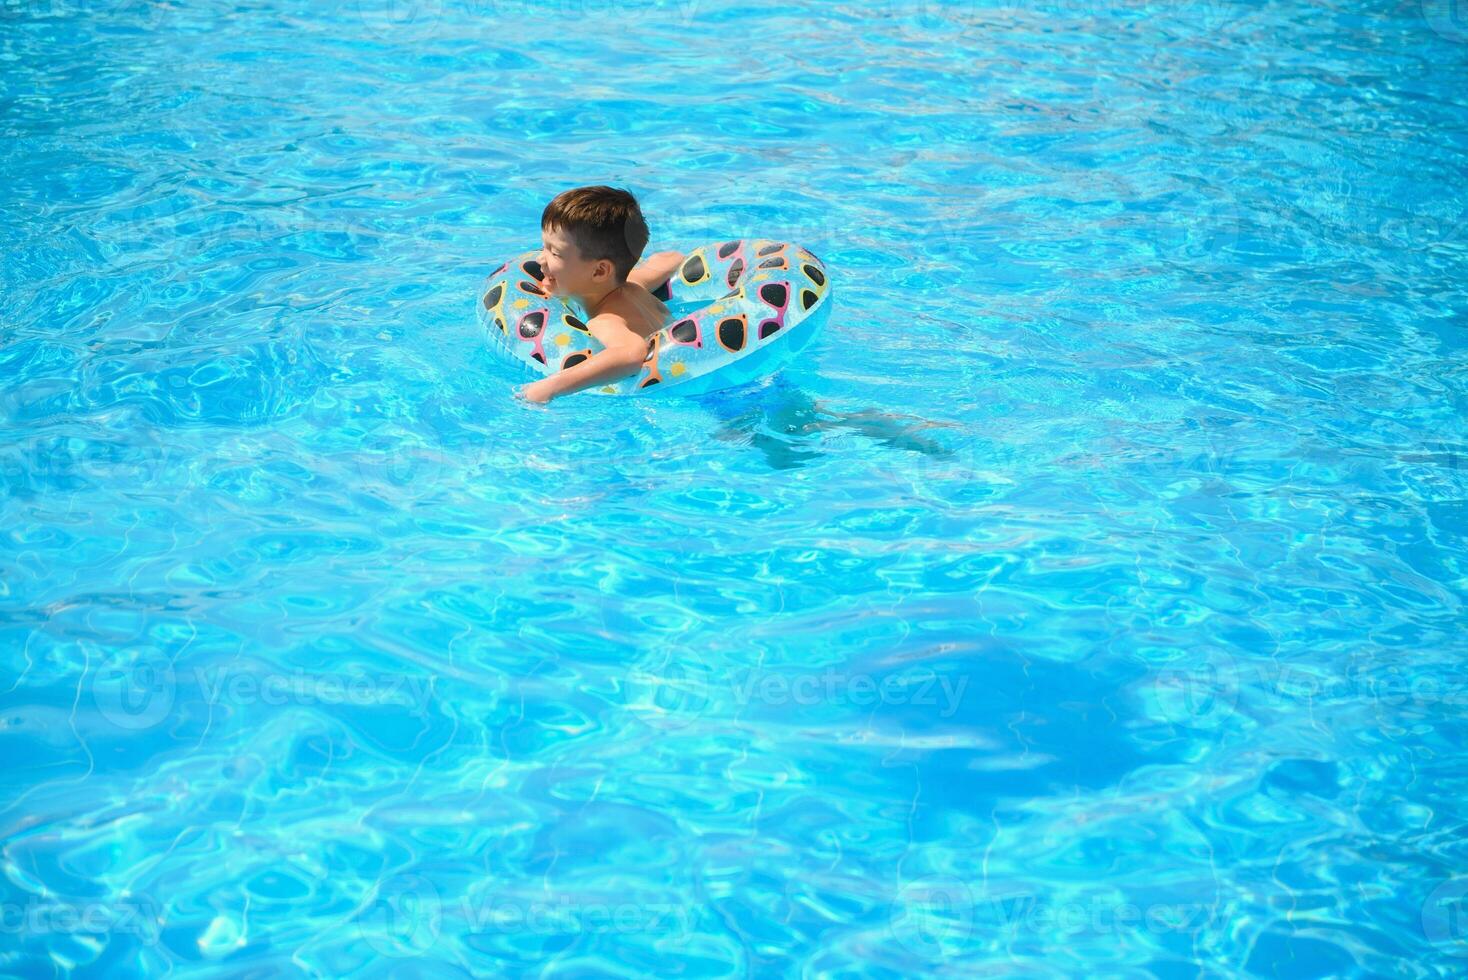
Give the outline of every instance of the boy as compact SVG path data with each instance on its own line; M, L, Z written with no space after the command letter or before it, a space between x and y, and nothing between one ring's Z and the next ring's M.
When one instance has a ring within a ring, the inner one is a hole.
M637 264L650 235L636 200L628 191L599 185L564 191L547 204L542 216L541 287L547 294L579 300L587 312L587 329L605 348L582 362L520 388L517 394L538 403L637 373L648 353L650 338L666 324L670 313L665 305L650 294L679 268L685 257L677 251L657 253L641 264Z

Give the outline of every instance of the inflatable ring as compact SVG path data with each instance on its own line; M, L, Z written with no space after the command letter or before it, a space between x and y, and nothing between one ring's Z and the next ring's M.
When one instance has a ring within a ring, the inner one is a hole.
M670 306L669 324L649 338L648 352L638 373L616 381L583 390L614 395L668 390L691 396L742 384L772 373L790 362L812 340L829 313L831 286L825 267L811 252L789 243L745 239L699 246L688 254L679 270L651 294ZM538 250L501 265L486 280L479 294L478 316L493 348L508 360L538 376L548 376L587 359L603 347L588 331L584 310L541 291Z

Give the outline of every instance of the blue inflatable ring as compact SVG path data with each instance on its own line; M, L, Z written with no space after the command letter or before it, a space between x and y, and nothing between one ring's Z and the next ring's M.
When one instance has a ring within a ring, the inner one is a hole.
M792 244L766 240L735 240L701 246L688 253L680 269L652 294L667 304L672 314L669 324L649 339L648 353L638 372L618 381L585 389L588 393L623 394L669 391L689 396L743 384L770 374L792 361L812 340L829 313L831 288L825 266L810 252ZM537 376L547 376L585 360L603 347L587 330L585 312L560 297L547 297L540 289L541 270L534 250L502 265L487 278L479 294L478 314L491 346L507 360Z

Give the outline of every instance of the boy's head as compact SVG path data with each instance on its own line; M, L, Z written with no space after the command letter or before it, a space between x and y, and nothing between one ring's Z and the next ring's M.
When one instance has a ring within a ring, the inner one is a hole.
M540 263L545 276L543 284L548 292L577 297L621 285L639 259L648 241L649 233L636 199L627 191L601 185L571 189L558 195L545 207L542 217L542 245Z

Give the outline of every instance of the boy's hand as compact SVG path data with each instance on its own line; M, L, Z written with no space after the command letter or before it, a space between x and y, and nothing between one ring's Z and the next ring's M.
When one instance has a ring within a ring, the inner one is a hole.
M603 313L592 318L587 324L587 330L605 347L580 363L517 389L515 395L533 403L545 403L556 397L578 392L594 385L605 384L637 373L651 350L651 341L640 337L630 329L622 315Z
M545 378L524 386L517 391L518 395L533 403L547 403L556 395Z

